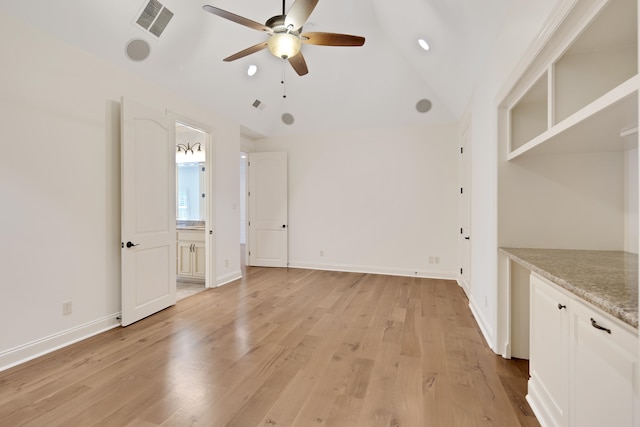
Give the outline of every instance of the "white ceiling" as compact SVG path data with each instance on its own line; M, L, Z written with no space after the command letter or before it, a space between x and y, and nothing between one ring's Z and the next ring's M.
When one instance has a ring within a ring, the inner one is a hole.
M134 23L148 0L65 0L47 1L1 0L0 12L15 16L104 59L182 95L241 124L249 136L267 136L377 127L388 127L450 122L458 120L471 95L486 54L490 49L512 0L347 0L320 0L305 26L304 31L338 32L363 36L367 39L364 47L332 47L304 45L302 50L310 71L307 76L299 77L287 63L284 68L287 98L283 98L283 62L265 50L230 63L222 62L223 58L266 39L267 35L202 11L202 5L210 4L261 23L282 12L282 0L159 0L175 14L159 40ZM133 62L125 56L125 45L134 38L145 39L151 46L151 54L144 62ZM426 98L432 102L433 108L426 115L416 112L416 102ZM427 39L433 49L426 53L416 44L419 37ZM246 71L249 64L258 64L259 70L255 77L248 77ZM288 126L280 120L283 113L291 113L296 121ZM251 105L257 98L263 103L258 110ZM290 7L294 0L287 0L286 9Z

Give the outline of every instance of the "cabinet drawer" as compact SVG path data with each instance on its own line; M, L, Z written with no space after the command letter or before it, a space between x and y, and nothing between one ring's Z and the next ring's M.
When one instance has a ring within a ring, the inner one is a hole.
M205 242L205 230L177 230L177 241Z
M601 340L609 345L615 346L634 355L638 352L638 346L637 330L601 310L596 307L585 304L578 300L573 300L571 304L572 320L574 327L578 332L582 332L584 336L592 336Z

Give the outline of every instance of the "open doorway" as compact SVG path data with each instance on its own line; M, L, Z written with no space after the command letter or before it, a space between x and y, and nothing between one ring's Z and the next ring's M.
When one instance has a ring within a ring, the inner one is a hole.
M180 300L206 290L208 249L207 240L208 220L209 174L207 163L209 134L180 122L176 122L176 245L177 250L176 289L176 300Z

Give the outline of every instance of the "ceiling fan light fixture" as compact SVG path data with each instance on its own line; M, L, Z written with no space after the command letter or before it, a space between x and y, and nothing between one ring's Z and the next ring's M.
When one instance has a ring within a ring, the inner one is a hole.
M270 52L275 56L284 59L292 58L300 52L301 46L301 42L300 38L292 34L283 32L284 33L276 33L271 36L267 42Z
M430 49L430 47L428 43L425 39L422 38L418 40L418 45L419 43L420 47L426 51L429 51Z

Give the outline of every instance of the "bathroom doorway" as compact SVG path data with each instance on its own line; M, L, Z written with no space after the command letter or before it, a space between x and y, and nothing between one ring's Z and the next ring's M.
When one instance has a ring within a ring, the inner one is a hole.
M176 297L178 301L206 290L207 286L209 251L209 200L210 194L209 163L209 134L199 129L180 122L176 122L176 247L177 251L176 288Z

